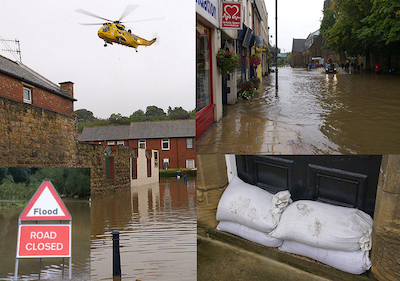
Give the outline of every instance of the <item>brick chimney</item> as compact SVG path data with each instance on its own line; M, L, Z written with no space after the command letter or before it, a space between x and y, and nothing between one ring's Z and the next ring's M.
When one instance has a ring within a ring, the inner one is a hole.
M60 90L67 94L68 95L72 97L74 97L73 94L73 85L74 83L69 81L68 82L64 82L60 83Z

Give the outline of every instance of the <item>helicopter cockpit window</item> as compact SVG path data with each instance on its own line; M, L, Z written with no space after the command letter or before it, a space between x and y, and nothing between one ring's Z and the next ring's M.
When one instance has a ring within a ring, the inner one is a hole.
M124 28L118 25L116 25L119 30L124 30Z
M104 32L108 32L109 30L109 26L103 26L102 31Z

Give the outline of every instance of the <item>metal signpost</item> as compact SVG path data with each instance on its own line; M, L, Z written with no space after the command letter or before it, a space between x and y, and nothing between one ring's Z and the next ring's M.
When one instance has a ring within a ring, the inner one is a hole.
M50 180L44 180L39 187L19 217L17 249L16 256L15 271L14 275L16 280L18 275L18 266L20 258L52 258L56 257L69 258L69 279L71 279L72 271L71 265L72 261L71 252L71 230L72 218L65 205L52 184ZM46 224L37 222L46 220ZM36 222L34 225L32 222Z

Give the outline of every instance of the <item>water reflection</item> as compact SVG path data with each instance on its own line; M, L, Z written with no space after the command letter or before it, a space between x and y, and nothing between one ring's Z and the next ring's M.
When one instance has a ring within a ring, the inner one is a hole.
M274 84L274 78L268 77L264 83L265 90L248 103L242 103L236 111L240 114L244 114L258 118L265 118L290 125L295 130L299 132L303 141L309 143L319 151L326 154L331 153L383 154L388 153L400 153L400 148L397 141L400 134L400 102L399 94L400 80L397 76L367 74L349 74L341 70L336 74L326 74L319 70L307 71L300 69L282 68L279 72L279 92L277 97Z
M177 179L160 179L160 183L151 184L133 188L115 193L99 196L92 198L92 245L91 256L92 279L99 280L112 280L112 245L111 234L112 230L120 230L121 267L122 279L145 280L196 280L196 192L195 178L190 178L186 181L182 179L178 180Z
M72 217L72 278L75 280L90 280L90 228L87 226L90 225L90 206L88 201L77 200L73 199L65 199L64 202ZM24 208L15 208L13 209L4 209L0 210L0 280L9 280L14 278L15 261L18 229L18 218ZM20 259L19 266L19 279L34 280L46 279L61 280L68 280L69 259L65 257L65 264L62 258L47 258L43 259Z

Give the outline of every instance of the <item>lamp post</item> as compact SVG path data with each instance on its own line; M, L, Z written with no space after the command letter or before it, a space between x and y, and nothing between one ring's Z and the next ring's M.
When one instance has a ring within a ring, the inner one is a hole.
M278 47L278 23L277 6L277 0L275 0L276 12L275 10L276 15L275 20L275 35L276 45L275 43L276 49L276 55L275 59L276 69L275 71L276 75L276 89L278 89L278 67L277 63Z

